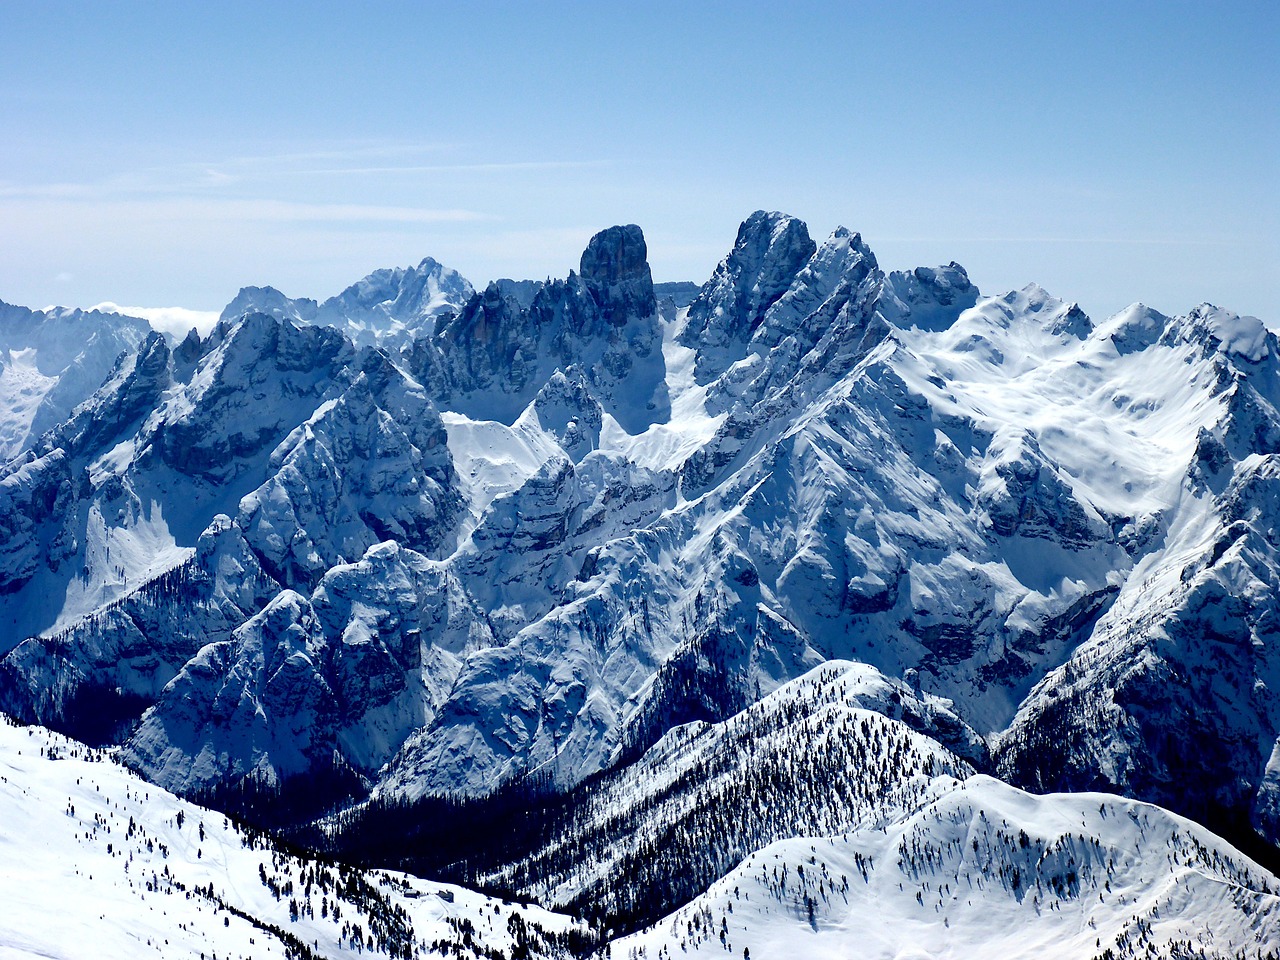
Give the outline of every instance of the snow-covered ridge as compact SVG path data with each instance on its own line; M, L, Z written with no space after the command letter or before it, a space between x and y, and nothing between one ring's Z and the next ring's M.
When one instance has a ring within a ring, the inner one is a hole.
M729 719L716 724L696 722L673 728L635 763L592 782L573 802L570 816L555 825L550 841L511 860L467 877L480 885L516 890L543 903L628 925L688 899L750 852L775 839L816 832L844 832L860 826L882 826L914 811L942 783L972 774L971 765L931 737L937 737L968 753L978 741L950 712L950 705L935 698L918 699L902 684L889 681L867 665L836 662L824 664ZM647 878L639 889L627 880L639 873Z
M1253 862L1195 824L1155 807L1099 793L1034 796L980 775L957 784L908 817L882 829L782 840L754 853L697 899L649 928L612 945L627 956L863 957L870 958L1061 958L1178 957L1245 958L1274 955L1280 939L1280 882Z
M458 312L475 293L470 283L455 271L428 257L415 267L380 269L363 278L336 295L322 302L307 298L291 298L272 287L244 287L222 311L220 320L233 321L251 313L264 313L276 318L326 325L339 330L358 346L377 346L395 354L407 348L415 338L432 334L437 320L445 315Z
M752 851L704 893L645 930L608 945L614 956L714 955L899 957L990 956L1132 957L1147 956L1259 957L1280 938L1280 881L1201 827L1162 809L1105 794L1028 795L983 775L956 780L934 767L931 780L918 769L902 771L920 785L910 806L878 805L879 814L834 835L794 835ZM8 867L0 875L0 951L15 958L81 956L91 943L94 956L338 958L360 956L562 957L595 955L600 935L566 915L393 871L358 869L278 847L269 837L172 795L119 766L114 757L37 727L17 727L0 715L0 847ZM822 685L841 696L878 696L884 685L855 666L826 672L768 699L783 715ZM906 743L883 715L853 709L853 725L880 732L881 762L891 766ZM678 731L654 755L674 757L682 780L703 763L685 748L700 732ZM610 897L645 898L650 879L630 869L607 886ZM755 761L786 757L792 744L736 741ZM733 821L747 808L718 795L699 804ZM810 717L838 740L841 725L821 710Z
M111 313L63 308L36 311L0 302L0 464L33 447L40 435L66 418L77 405L93 393L112 370L120 356L137 348L151 329L144 320Z

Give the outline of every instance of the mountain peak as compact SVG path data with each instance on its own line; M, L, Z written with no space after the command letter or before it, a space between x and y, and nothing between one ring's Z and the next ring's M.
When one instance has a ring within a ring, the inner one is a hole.
M766 211L761 209L754 212L740 225L736 241L735 247L757 242L767 234L771 244L790 238L811 242L806 223L798 218L779 211ZM847 228L838 227L837 231L848 233Z
M581 278L595 296L603 317L611 326L625 325L630 317L649 317L657 311L650 268L647 261L647 247L640 227L630 224L610 227L593 236L581 258L580 269Z
M1280 863L1279 645L1280 347L1256 320L1205 305L1174 321L1137 306L1099 324L1036 285L983 299L958 263L888 273L859 234L842 226L824 235L782 212L755 211L687 310L656 303L644 232L629 223L598 231L558 280L493 282L478 294L433 258L374 272L322 306L258 286L239 292L249 311L173 348L157 334L130 346L106 384L0 475L0 710L82 731L168 786L199 791L340 857L462 872L502 891L587 911L600 929L640 926L684 905L767 843L800 840L732 879L720 918L679 919L674 935L689 951L722 931L725 954L744 956L752 911L798 919L797 935L862 931L882 911L912 927L935 924L939 953L958 927L989 954L992 925L1011 941L1105 948L1104 912L1146 931L1152 884L1174 891L1158 908L1172 925L1175 905L1213 931L1245 868L1223 868L1192 890L1192 865L1212 841L1180 842L1188 823L1094 795L1044 801L970 776L976 769L1036 790L1121 789L1246 837ZM14 329L0 305L0 412L47 389L46 342ZM58 315L30 322L67 349L69 378L107 327ZM1270 889L1255 885L1240 912L1260 916ZM492 902L492 927L507 925L511 904ZM815 953L809 938L771 954ZM472 828L512 820L514 835ZM1272 941L1280 899L1266 900Z
M1273 352L1272 344L1274 337L1259 318L1251 316L1242 316L1206 302L1199 305L1188 315L1183 327L1185 337L1199 339L1224 352L1254 363L1260 362Z
M743 354L747 339L760 324L769 308L785 293L817 249L804 221L779 212L757 210L740 225L732 250L720 263L691 305L682 342L699 350L697 378L700 383L713 379Z
M580 274L585 281L592 283L613 284L621 281L651 278L647 257L647 247L641 228L634 224L610 227L593 235L580 260Z
M219 319L223 321L234 321L250 313L263 313L278 319L290 319L308 323L315 319L318 306L317 301L307 298L292 299L272 286L245 286L240 289L236 296L223 310Z
M1128 354L1145 349L1158 341L1164 332L1169 322L1169 318L1140 302L1135 302L1104 322L1099 328L1102 333L1108 336L1120 354Z
M613 226L594 235L581 257L581 274L570 272L567 279L543 283L495 281L443 325L436 336L414 351L410 363L418 377L468 416L512 423L558 369L578 368L594 395L626 430L639 431L669 415L661 332L644 237L638 225Z
M459 274L431 257L425 257L414 267L383 268L374 271L322 303L310 298L290 298L274 287L245 286L222 312L220 320L233 321L250 313L263 313L275 318L324 325L340 330L357 345L402 349L416 336L433 332L436 318L445 313L457 312L475 293L471 284Z

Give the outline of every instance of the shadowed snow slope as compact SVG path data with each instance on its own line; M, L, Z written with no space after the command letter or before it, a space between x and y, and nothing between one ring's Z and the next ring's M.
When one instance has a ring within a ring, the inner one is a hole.
M145 320L111 313L64 308L36 311L0 302L0 464L31 448L45 431L60 423L104 382L122 355L135 350L151 330Z

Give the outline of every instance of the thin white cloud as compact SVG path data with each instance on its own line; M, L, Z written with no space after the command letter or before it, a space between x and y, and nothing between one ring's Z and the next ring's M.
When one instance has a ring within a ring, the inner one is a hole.
M204 162L201 166L265 166L284 165L322 161L362 161L382 157L409 156L462 149L461 143L358 143L321 149L239 156Z
M493 215L461 208L429 208L409 206L302 202L261 199L239 199L210 196L184 196L132 199L54 194L12 195L0 190L0 209L9 208L16 213L21 209L30 214L61 208L92 211L123 223L144 220L174 220L196 224L204 222L331 223L392 223L411 224L495 221L501 219Z
M97 181L36 183L0 181L0 199L124 200L160 195L179 197L205 197L236 184L242 185L241 194L254 191L252 183L271 184L267 192L274 192L280 178L418 175L434 173L491 174L584 169L609 165L609 160L561 160L465 161L449 163L393 162L400 158L412 158L446 149L445 145L385 145L368 147L211 159L124 171Z
M178 201L178 205L190 208L191 213L210 219L280 222L367 222L412 223L468 222L498 219L493 216L465 209L444 209L379 205L331 203L314 203L252 199L248 200L212 200Z
M418 165L394 165L355 167L335 167L286 171L292 175L383 175L468 172L485 173L509 173L514 172L589 168L606 166L609 161L593 160L589 161L534 161L488 162Z
M193 161L121 171L99 180L80 182L26 183L0 180L0 197L33 198L105 198L152 193L175 193L221 187L248 179L313 172L298 170L298 166L326 162L334 165L337 173L351 172L348 165L358 163L368 167L371 161L420 156L459 147L445 144L414 144L360 143L347 146L280 153L210 158Z
M212 168L208 168L204 172L203 178L201 182L203 185L215 187L237 182L239 178L216 169Z
M873 238L880 243L1014 244L1051 244L1189 246L1243 246L1258 243L1257 238L1217 238L1200 236L1192 237L1130 237L1113 235L1092 237L986 236L956 237L934 237L920 236L908 237L882 236Z
M22 185L10 183L0 184L0 198L31 199L61 199L65 200L82 199L91 199L102 194L102 187L90 184L74 183L57 183Z
M181 339L194 327L203 335L207 334L218 321L219 315L218 311L203 311L180 307L144 307L122 306L106 300L88 309L134 317L146 320L153 329Z

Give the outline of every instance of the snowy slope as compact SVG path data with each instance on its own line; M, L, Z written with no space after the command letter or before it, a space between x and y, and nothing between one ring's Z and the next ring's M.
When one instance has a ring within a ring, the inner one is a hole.
M638 760L573 792L548 831L550 839L530 849L514 849L467 875L468 882L517 891L547 905L629 926L660 914L665 907L683 903L755 849L776 839L817 832L834 832L889 823L914 811L930 795L935 778L971 775L972 767L938 740L965 754L981 749L979 738L956 719L947 702L917 696L863 664L831 662L788 684L736 716L716 724L694 722L674 728Z
M326 572L390 537L428 553L448 546L459 508L443 425L422 390L373 349L358 351L334 331L253 315L170 350L158 334L71 420L47 436L40 449L9 465L0 479L0 525L20 534L0 543L5 554L1 608L12 629L3 646L19 645L0 667L0 702L26 719L58 723L96 741L117 739L116 724L135 725L141 711L206 643L224 639L282 589L312 590Z
M1063 956L1264 956L1280 941L1280 898L1276 879L1196 824L1151 806L1103 794L1032 796L980 775L957 782L939 767L910 790L907 807L875 800L875 812L834 835L792 835L753 852L702 895L645 931L611 944L612 956L750 952L748 956ZM522 943L532 956L568 956L593 944L591 931L564 916L393 872L365 872L300 856L137 778L107 755L41 729L17 727L0 722L0 792L5 870L0 873L0 956L77 957L91 944L95 956L219 957L426 955L445 947L461 956L505 956ZM887 686L860 666L829 667L769 699L770 709L786 714L788 702L884 696ZM704 733L680 732L650 759L672 783L706 763ZM848 722L888 732L895 723L853 706ZM784 756L797 745L761 737L753 757ZM808 716L827 737L846 726L825 709ZM905 752L942 756L922 738ZM617 808L619 793L596 801L596 811ZM884 761L904 749L888 738ZM644 776L655 796L671 790ZM617 882L647 883L641 875Z
M1155 807L1104 794L1029 795L985 776L954 784L910 816L878 829L854 830L838 836L794 837L755 851L703 895L650 928L612 944L615 955L652 958L670 956L930 958L1247 957L1275 956L1280 949L1280 882L1199 825Z
M521 942L536 956L567 956L570 932L586 941L586 931L569 919L534 907L509 904L460 888L381 871L367 872L314 860L279 848L262 834L241 830L223 816L178 799L124 769L110 756L39 728L18 728L0 716L0 904L0 958L167 958L425 956L446 949L464 957L506 956Z

